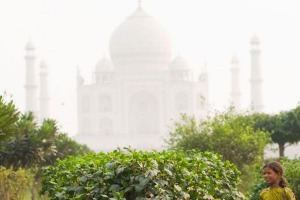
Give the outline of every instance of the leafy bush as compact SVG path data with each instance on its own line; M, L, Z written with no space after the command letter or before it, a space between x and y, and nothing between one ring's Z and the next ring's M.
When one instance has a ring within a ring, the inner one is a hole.
M263 179L260 179L256 182L258 183L253 184L251 188L251 191L249 195L249 200L258 200L259 198L260 193L263 189L268 187L267 185Z
M21 169L14 171L11 169L7 169L1 166L0 167L0 199L3 200L20 200L24 199L25 193L30 190L31 186L31 184L33 181L33 176L31 172L27 170Z
M300 199L300 157L289 160L289 159L282 160L284 161L282 163L285 170L284 173L284 175L288 181L289 186L292 190L294 193L296 197L296 199Z
M67 199L80 199L84 200L95 199L123 199L161 199L165 200L170 199L220 199L233 200L244 199L244 196L237 189L240 174L236 167L228 161L223 161L220 155L209 152L197 153L193 151L182 152L168 151L157 152L157 151L146 152L129 149L122 151L119 149L112 152L106 153L91 153L79 156L72 156L62 160L58 160L56 166L51 166L43 168L42 194L47 194L52 200Z
M254 129L254 121L252 117L246 114L248 112L239 113L235 111L233 107L229 107L229 109L223 112L218 112L212 117L208 117L203 121L197 121L195 116L190 116L183 114L181 120L175 123L171 128L169 137L166 141L170 149L183 149L181 150L196 149L199 151L212 151L222 155L224 159L228 160L236 165L240 171L243 169L244 165L252 165L263 160L264 149L270 140L269 134L262 131Z

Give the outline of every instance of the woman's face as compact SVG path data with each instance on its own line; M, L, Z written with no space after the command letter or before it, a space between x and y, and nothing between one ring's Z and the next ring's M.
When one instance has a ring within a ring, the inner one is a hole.
M263 169L263 175L266 182L268 184L272 187L278 187L279 185L279 181L281 177L281 175L274 172L271 168L267 167Z

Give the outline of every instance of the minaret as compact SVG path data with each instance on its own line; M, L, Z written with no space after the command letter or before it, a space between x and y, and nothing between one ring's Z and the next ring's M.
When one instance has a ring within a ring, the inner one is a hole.
M202 109L206 111L201 114L202 115L201 118L203 119L208 116L207 115L209 110L209 100L210 102L209 95L209 76L207 67L207 63L205 61L204 65L205 66L201 68L201 72L198 78L199 83L200 81L201 87L202 92L201 92L203 96L201 96L201 106L203 106Z
M81 75L79 68L80 67L77 67L77 71L76 76L77 74L76 78L77 82L77 88L84 84L84 80L82 76Z
M36 116L34 117L38 117L38 91L37 78L35 62L36 57L35 54L35 48L30 39L26 44L25 49L26 53L25 57L26 63L26 68L25 87L25 112L27 112L31 111Z
M240 87L239 66L239 61L237 57L235 56L233 56L231 62L231 95L230 93L231 98L231 102L235 108L236 111L239 111L240 109L240 95L241 97Z
M49 103L50 97L49 99L48 81L48 67L45 61L43 60L40 64L40 100L40 116L39 118L41 123L44 119L50 118L49 117Z
M257 36L253 36L251 40L251 76L250 80L251 88L251 106L253 110L253 112L263 112L263 108L262 89L262 83L263 81L261 77L260 56L261 51L260 48L260 42Z

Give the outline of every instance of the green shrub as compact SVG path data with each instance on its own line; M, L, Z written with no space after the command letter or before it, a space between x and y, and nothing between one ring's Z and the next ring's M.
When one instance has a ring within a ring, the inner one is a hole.
M263 189L268 187L264 180L261 179L256 182L258 183L253 184L251 188L251 191L249 195L249 200L258 200L259 198L260 193Z
M32 173L27 170L21 169L14 171L11 169L7 169L1 166L0 167L0 199L3 200L20 200L24 199L25 194L31 189L31 185L33 181L33 177Z
M165 200L170 199L220 199L233 200L244 199L244 196L237 189L240 174L236 167L228 161L223 161L220 155L209 152L199 153L192 151L183 152L167 151L158 152L156 151L146 152L129 149L123 152L119 149L108 153L91 153L77 157L73 156L67 158L63 160L58 160L56 166L51 166L43 168L42 194L47 194L52 200L67 199L80 199L84 200L95 199L124 199L157 199L161 199Z
M300 199L300 157L289 160L290 159L286 159L282 161L282 162L284 169L284 175L285 177L288 181L289 186L292 190L294 193L296 197L296 199Z

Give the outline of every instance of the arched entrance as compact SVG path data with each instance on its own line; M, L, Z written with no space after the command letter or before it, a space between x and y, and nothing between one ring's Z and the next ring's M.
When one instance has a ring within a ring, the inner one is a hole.
M158 100L156 99L154 95L148 92L140 92L132 97L130 101L129 108L129 128L130 134L134 135L157 134L159 133L159 118L160 120L159 111Z

